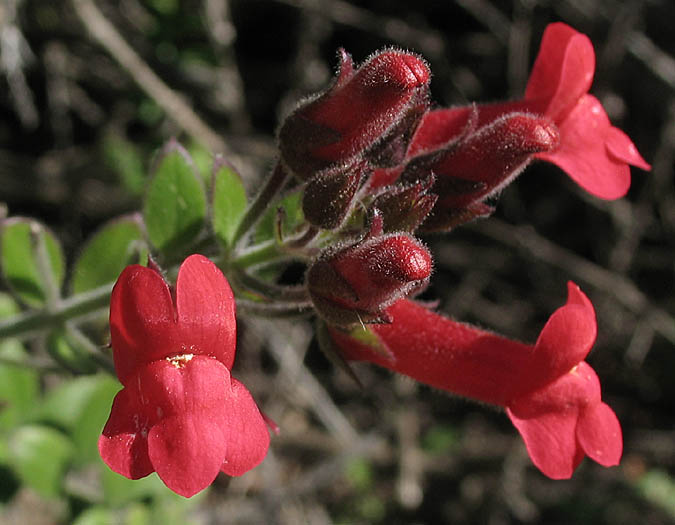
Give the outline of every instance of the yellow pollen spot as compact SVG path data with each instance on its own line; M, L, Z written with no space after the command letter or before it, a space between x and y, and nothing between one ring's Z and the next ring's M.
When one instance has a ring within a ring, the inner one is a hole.
M168 357L165 359L176 368L180 369L184 367L188 362L192 360L195 356L194 354L184 354L176 356Z

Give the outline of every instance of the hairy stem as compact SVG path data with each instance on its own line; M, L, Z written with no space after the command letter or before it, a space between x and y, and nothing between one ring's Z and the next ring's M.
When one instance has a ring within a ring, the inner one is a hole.
M278 161L278 163L263 187L249 207L241 221L234 236L234 245L240 243L246 235L261 217L277 194L282 188L288 179L288 174Z
M4 319L0 323L0 339L17 336L24 338L36 332L41 332L58 326L69 320L90 315L94 312L108 307L113 283L109 283L93 290L77 295L61 301L51 310L39 310L29 311Z

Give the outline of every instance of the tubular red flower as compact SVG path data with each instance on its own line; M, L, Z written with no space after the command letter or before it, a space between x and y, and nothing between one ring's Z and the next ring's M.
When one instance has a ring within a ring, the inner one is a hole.
M549 24L544 33L540 49L532 70L523 99L504 103L478 105L433 111L423 119L412 141L408 156L418 151L440 146L445 142L456 140L462 133L462 124L472 112L476 113L476 126L479 128L503 116L516 112L527 112L548 117L559 128L559 147L533 154L537 158L556 164L589 193L603 199L616 199L625 195L630 186L630 165L649 171L650 166L641 156L628 136L617 128L612 126L604 109L598 100L588 93L594 76L595 56L592 44L587 36L562 23Z
M156 471L165 484L178 494L189 497L207 487L220 471L238 476L258 465L267 453L269 436L264 419L247 389L230 375L236 344L234 301L229 284L214 264L203 256L193 255L186 259L179 270L174 301L168 286L157 271L137 265L126 267L116 283L111 300L111 335L117 373L124 387L115 398L109 419L99 440L99 450L102 458L111 469L131 479L137 479Z
M599 383L591 384L588 365L582 363L595 341L596 327L594 310L589 300L574 283L569 283L567 303L552 314L534 345L523 344L444 317L408 300L400 300L387 309L392 323L370 326L371 338L333 328L331 337L347 360L369 361L438 388L481 401L506 407L512 420L523 436L535 464L550 477L569 477L580 460L580 450L603 465L614 464L620 456L621 437L615 417L609 408L597 408L600 401ZM563 420L573 430L566 447L547 448L541 436L548 432L554 434ZM575 419L562 409L568 406L578 407ZM595 422L604 425L596 434L593 429ZM566 470L559 465L574 466ZM589 385L596 389L588 392Z

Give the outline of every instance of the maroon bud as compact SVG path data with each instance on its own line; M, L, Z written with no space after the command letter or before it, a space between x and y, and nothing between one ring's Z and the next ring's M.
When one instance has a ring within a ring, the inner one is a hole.
M410 160L400 178L401 182L414 181L424 174L431 172L435 174L436 180L432 191L440 197L428 219L420 226L423 231L441 231L490 212L490 207L482 203L514 180L536 153L550 151L557 147L559 140L559 130L549 118L524 113L511 113L497 119L469 134L461 140L451 142L449 146L414 157Z
M322 172L308 182L303 194L302 206L305 219L314 226L324 229L335 229L341 225L351 209L356 194L367 167L366 162L360 162L343 171L335 171L329 170Z
M409 185L397 185L388 187L373 200L372 207L379 210L382 215L385 232L404 231L413 232L423 222L434 206L438 198L435 194L428 193L429 188L433 185L435 178L432 174L426 181L422 181Z
M307 286L318 313L331 323L344 326L359 323L386 322L388 318L385 309L395 301L421 289L428 281L432 268L432 260L429 251L417 240L406 234L400 233L370 237L354 245L324 253L309 269L307 275Z
M426 111L430 72L425 62L416 55L394 50L381 51L372 56L355 71L351 58L344 50L340 50L340 70L332 85L323 93L302 103L282 123L278 136L282 162L299 179L308 180L324 169L349 165L358 158L366 155L376 165L394 165L402 160L409 141L422 114Z

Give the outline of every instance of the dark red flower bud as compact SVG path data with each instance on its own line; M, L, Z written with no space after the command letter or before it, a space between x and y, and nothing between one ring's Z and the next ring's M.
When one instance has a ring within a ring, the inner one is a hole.
M398 185L387 188L374 199L372 207L380 211L383 219L383 227L385 232L404 231L414 232L429 214L437 200L437 195L428 193L429 188L433 185L435 179L432 175L426 181L422 181L409 185Z
M324 169L348 165L365 155L376 165L395 165L403 159L409 141L419 120L427 108L430 71L425 62L418 56L400 51L388 50L374 54L356 71L351 58L344 50L340 50L340 70L334 82L324 93L303 102L283 122L279 131L279 144L282 161L288 170L301 180L308 180Z
M361 181L364 177L364 173L368 168L367 163L360 162L344 170L328 170L321 172L308 183L303 194L302 206L305 219L312 225L325 229L334 229L340 226L348 214Z
M432 260L429 251L417 240L404 233L370 237L354 245L327 252L311 266L307 274L307 286L318 313L333 324L346 325L357 323L387 322L388 318L385 309L395 301L420 289L427 283L432 270Z
M482 201L497 193L518 175L536 153L553 150L558 144L559 135L556 127L549 118L525 113L511 113L498 118L470 133L460 140L451 139L448 145L420 155L410 160L400 178L402 182L415 181L430 172L435 173L436 181L432 190L439 198L431 214L420 228L425 231L435 231L446 230L466 221L491 212L491 208ZM434 122L439 134L443 134L443 119L435 118ZM472 111L466 110L465 119L471 119ZM425 133L430 133L428 125L423 125ZM453 120L453 127L461 129Z

